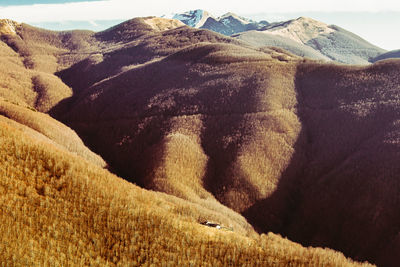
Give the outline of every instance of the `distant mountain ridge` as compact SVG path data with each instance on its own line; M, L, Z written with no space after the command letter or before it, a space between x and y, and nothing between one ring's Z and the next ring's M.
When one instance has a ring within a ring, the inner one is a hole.
M202 27L208 18L213 16L208 12L203 10L192 10L194 11L190 11L178 14L174 14L171 18L179 20L182 22L191 27L198 28Z
M335 25L329 25L313 19L304 17L299 17L301 18L287 21L283 23L275 24L266 27L265 32L276 35L288 38L301 44L307 45L333 60L344 63L351 64L368 64L371 59L386 51L370 43L358 36Z
M250 35L245 35L235 36L244 41L250 42L254 45L265 46L277 46L285 49L297 55L309 57L313 59L324 59L323 57L346 64L369 64L372 59L386 51L372 44L358 36L335 25L331 25L306 17L299 18L279 23L273 23L265 27L264 29Z
M372 44L353 33L334 25L329 25L311 18L303 17L281 22L270 23L266 21L257 22L250 19L244 18L230 12L223 15L217 18L213 16L208 12L203 10L194 10L183 13L173 15L172 18L180 21L191 27L211 30L215 32L234 37L258 47L267 46L273 46L282 48L296 55L318 60L331 61L331 60L347 64L369 64L372 60L387 51Z
M204 29L208 29L225 35L230 35L250 30L258 30L263 28L270 24L266 21L257 22L237 15L231 12L229 12L219 17L216 17L206 11L200 9L172 15L172 18L179 20L191 27Z
M373 63L377 61L387 59L400 58L400 49L396 50L392 50L380 55L375 58L374 58L370 61L373 62Z

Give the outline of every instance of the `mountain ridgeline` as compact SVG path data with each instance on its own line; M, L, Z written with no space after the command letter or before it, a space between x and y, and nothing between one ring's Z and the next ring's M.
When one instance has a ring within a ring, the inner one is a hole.
M251 265L257 266L371 266L367 263L354 262L346 257L383 266L396 266L400 244L398 224L400 203L399 160L400 60L386 60L361 67L325 62L329 59L339 60L345 54L354 61L375 57L380 51L341 29L303 18L280 24L265 24L262 28L231 37L200 28L211 18L191 20L188 13L185 21L151 17L130 20L98 33L87 31L53 32L6 20L0 23L1 82L0 87L0 135L3 149L0 154L0 191L4 196L0 204L3 226L0 231L15 246L0 246L0 261L11 264L30 265L35 262L47 263L54 260L60 265L107 265L176 264L203 266ZM337 44L352 37L352 45L343 50L321 49L328 42ZM206 220L217 222L233 231L214 230L199 223ZM270 41L286 45L286 49L269 46ZM306 28L307 35L297 30ZM300 245L326 248L305 248ZM185 26L189 22L198 28Z
M184 13L174 15L173 17L192 27L208 29L222 34L232 36L258 47L269 46L279 47L289 51L299 56L318 60L329 61L335 61L348 64L367 64L374 61L374 59L386 51L370 43L358 36L335 25L328 25L310 18L302 17L288 21L269 23L265 21L256 22L239 16L232 13L228 13L220 17L216 18L206 11L200 10L195 10Z
M201 10L195 10L173 15L172 18L179 20L191 27L204 29L208 29L228 36L236 33L245 32L245 31L261 29L270 24L266 21L262 21L258 22L241 17L235 14L230 12L223 15L219 17L215 17L207 11Z
M374 58L373 58L371 62L376 62L380 60L391 59L400 58L400 50L395 50L391 51L381 54L378 56Z

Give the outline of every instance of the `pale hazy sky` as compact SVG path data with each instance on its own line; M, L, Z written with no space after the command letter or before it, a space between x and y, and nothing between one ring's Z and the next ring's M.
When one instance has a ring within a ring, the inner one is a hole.
M264 19L270 22L290 19L302 16L308 16L330 24L335 24L352 32L381 47L389 50L394 49L400 49L400 1L388 0L277 0L270 1L250 0L233 0L229 1L207 0L187 1L181 0L103 0L99 1L65 0L0 0L0 18L9 18L17 21L59 30L74 27L82 27L97 30L110 26L114 22L121 21L140 16L159 16L167 14L182 12L195 9L204 9L217 16L227 12L232 12L258 20Z

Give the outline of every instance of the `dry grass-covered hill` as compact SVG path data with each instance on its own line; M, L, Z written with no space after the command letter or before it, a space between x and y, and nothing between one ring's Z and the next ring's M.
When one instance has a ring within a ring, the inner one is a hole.
M99 33L82 31L52 32L14 23L2 32L0 47L5 56L0 58L8 65L2 71L0 92L3 99L0 111L3 143L8 145L1 164L8 164L2 177L10 190L10 199L15 195L19 202L2 202L8 211L7 221L23 207L32 214L27 224L21 214L16 225L6 235L33 246L22 249L21 254L39 248L31 258L63 262L64 256L73 264L125 264L134 260L157 265L159 260L207 266L246 263L252 266L289 265L341 266L347 263L344 257L329 250L303 248L272 234L260 235L254 231L279 233L302 244L334 248L360 261L368 260L381 266L395 266L399 246L396 211L399 207L397 180L397 129L399 77L399 61L388 61L361 68L312 62L277 48L257 48L243 42L208 31L189 28L175 21L153 18L141 18L131 20ZM82 159L87 150L69 150L68 134L52 135L53 129L64 129L62 124L33 109L47 112L74 129L91 149L102 156L113 173L150 191L137 187ZM202 220L213 220L234 229L233 233L206 228L198 223ZM16 246L7 250L8 262L16 261ZM14 233L24 224L29 225L20 237ZM20 191L21 178L27 189ZM46 218L37 215L42 208ZM215 246L224 250L213 253Z
M7 123L26 133L27 135L32 136L44 142L52 144L60 149L76 154L96 165L103 167L107 166L102 158L94 153L85 146L77 134L70 128L46 114L37 111L29 107L17 105L3 99L0 99L0 115L4 117L1 119L8 118Z
M289 266L362 266L346 259L342 254L330 250L315 248L305 248L271 233L267 235L256 235L239 215L231 214L218 214L214 217L235 228L234 232L209 228L198 223L200 217L213 217L213 212L204 207L190 203L168 195L144 190L117 177L105 170L77 156L46 142L21 129L21 125L0 115L0 140L2 148L0 152L0 209L1 227L0 259L4 266L41 266L45 265L88 266L174 266L178 264L186 266Z

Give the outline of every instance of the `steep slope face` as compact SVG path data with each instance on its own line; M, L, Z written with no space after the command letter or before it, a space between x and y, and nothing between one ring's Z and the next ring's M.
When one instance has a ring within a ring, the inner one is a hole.
M248 211L248 217L253 218L257 225L265 230L279 232L306 245L320 245L339 249L354 258L368 260L382 266L394 266L398 264L396 251L399 247L398 228L400 202L398 196L400 188L398 175L400 171L397 163L400 158L399 149L399 118L400 104L398 95L400 90L399 61L390 61L364 68L309 64L300 65L296 77L296 86L299 96L299 114L303 129L303 138L298 140L299 147L304 153L305 160L301 167L302 171L300 176L281 180L277 190L271 197L259 203Z
M264 31L247 31L236 35L232 35L232 37L236 38L258 47L268 46L269 47L277 47L282 48L294 54L299 56L308 58L318 60L330 61L330 58L321 54L319 51L311 47L295 41L289 38L274 34Z
M0 116L0 140L2 147L0 151L0 215L1 225L0 262L8 266L59 265L87 266L168 265L226 266L235 264L250 264L254 266L286 266L295 262L300 265L317 266L321 265L340 266L372 266L365 264L361 265L346 259L343 255L333 251L313 248L306 248L273 234L249 237L239 228L233 232L209 228L198 223L198 216L212 216L207 210L169 196L141 189L113 175L102 169L51 145L41 142L21 131L13 124L8 124L6 118Z
M307 45L319 51L324 55L332 59L343 63L354 64L368 64L371 59L386 51L373 45L356 35L334 25L330 26L324 23L309 18L301 17L300 18L281 23L276 23L266 27L265 31L269 33L291 39L301 44Z
M69 61L61 61L67 57L62 54L67 52L69 48L78 50L78 43L84 43L87 38L87 34L78 32L58 33L35 28L25 24L21 24L8 20L0 20L0 114L9 118L8 123L19 124L18 128L38 138L59 148L76 154L98 166L105 167L106 165L103 159L89 150L75 132L65 125L40 112L47 112L64 99L72 96L72 89L64 84L53 72ZM79 60L76 55L69 57Z
M394 51L390 51L386 53L384 53L372 59L371 62L376 62L380 60L395 58L400 58L400 50L392 50Z
M216 18L206 11L202 10L193 10L195 11L190 11L180 14L176 14L172 17L181 21L190 27L206 29L226 35L231 35L233 34L250 30L260 29L268 25L269 23L265 21L257 22L244 18L230 12L225 14L220 17Z
M1 79L0 84L0 96L16 103L19 103L33 107L41 111L48 111L59 102L63 99L72 96L72 90L68 87L57 77L44 72L33 70L26 68L27 61L5 44L1 42L0 47L0 52L1 56L0 61L0 75Z

